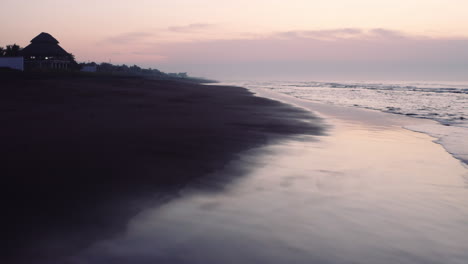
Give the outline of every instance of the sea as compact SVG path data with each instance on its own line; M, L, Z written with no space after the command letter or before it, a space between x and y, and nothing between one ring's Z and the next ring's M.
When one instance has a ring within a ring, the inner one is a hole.
M240 86L250 89L254 92L259 89L264 89L272 92L284 94L303 100L333 105L348 107L370 109L397 115L403 115L408 117L434 120L434 124L416 125L405 125L407 129L428 134L437 139L434 141L442 145L445 149L455 157L468 164L468 82L411 82L395 81L391 82L361 81L342 81L338 82L330 81L229 81L222 84Z

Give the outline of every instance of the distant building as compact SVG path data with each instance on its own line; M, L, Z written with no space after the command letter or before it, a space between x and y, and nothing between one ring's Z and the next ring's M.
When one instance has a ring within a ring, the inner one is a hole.
M24 66L23 57L0 57L0 68L6 68L18 70L22 71L24 70Z
M82 67L81 70L83 72L97 72L97 66L95 65L86 65Z
M26 70L67 70L72 62L71 54L70 54L57 44L60 44L56 39L49 34L43 32L31 40L31 44L24 48L21 52L21 54L24 58L24 65Z

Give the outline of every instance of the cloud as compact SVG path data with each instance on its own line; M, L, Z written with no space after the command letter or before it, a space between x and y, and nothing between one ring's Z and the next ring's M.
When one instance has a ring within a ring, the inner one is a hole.
M317 30L303 31L302 34L303 36L311 38L326 39L332 39L350 37L354 37L359 36L363 34L363 30L355 28L342 28L344 29L324 30Z
M468 49L463 46L467 43L466 39L455 40L451 39L431 38L423 36L409 35L399 31L381 28L366 29L354 28L340 28L325 30L306 30L277 32L262 36L245 34L238 38L212 39L208 36L197 40L177 40L163 39L165 28L158 32L158 40L151 31L130 32L106 39L114 43L123 44L132 51L134 56L163 57L171 61L193 63L200 61L220 62L239 61L293 61L303 60L324 61L385 61L410 60L425 61L429 60L436 61L448 60L458 61L462 58L467 58ZM171 31L180 32L187 32L207 29L214 26L210 24L192 24L182 27L172 27ZM115 46L120 50L123 46Z
M104 42L109 42L115 44L128 44L140 42L145 39L150 38L155 36L155 34L150 32L138 31L134 32L129 32L114 36L105 39Z
M206 33L198 39L186 38L185 34L170 34L174 32L209 31L210 24L192 24L184 27L173 27L171 32L166 28L162 28L157 31L157 36L150 31L127 33L109 39L127 45L115 46L118 51L125 48L120 58L121 63L142 64L151 67L159 67L166 66L207 76L216 76L211 74L216 72L221 76L231 76L235 70L238 77L262 73L276 75L315 74L320 77L322 73L331 76L341 76L346 73L357 78L365 77L380 71L382 78L386 76L394 78L418 73L417 77L450 78L465 75L468 68L468 38L441 38L407 34L403 32L382 28L363 29L359 28L341 28L325 30L296 30L276 32L260 35L251 33L239 34L217 39Z
M189 33L191 32L203 30L210 29L216 26L215 24L209 24L197 23L193 23L195 24L191 24L184 26L176 26L168 27L168 31L180 33Z
M310 30L292 31L278 32L269 37L274 37L283 39L298 38L304 38L320 40L332 41L346 39L402 39L411 37L401 32L387 29L379 28L368 29L368 30L356 28L339 28L341 29L319 30ZM411 36L415 38L418 36Z
M403 39L408 37L407 35L402 32L398 31L385 29L381 28L376 28L369 30L370 35L386 38L399 39Z
M468 39L455 40L451 39L420 38L412 36L405 38L396 37L391 34L380 34L379 37L324 40L309 38L299 38L294 35L290 38L266 37L257 39L215 40L202 42L182 43L174 43L170 45L162 45L158 50L168 58L160 63L160 67L167 65L173 70L190 72L191 74L226 80L239 79L330 79L367 79L444 80L467 80L468 63ZM367 33L363 36L373 35Z
M453 39L431 38L413 35L407 35L401 32L378 28L367 30L352 28L317 31L286 31L260 37L246 37L242 39L208 40L200 41L163 43L158 46L158 52L168 57L167 61L190 64L199 63L225 63L248 62L311 61L319 64L325 62L329 63L334 62L339 63L350 62L375 64L382 63L401 63L405 64L418 63L422 65L429 63L434 65L451 64L465 64L468 59L468 39Z

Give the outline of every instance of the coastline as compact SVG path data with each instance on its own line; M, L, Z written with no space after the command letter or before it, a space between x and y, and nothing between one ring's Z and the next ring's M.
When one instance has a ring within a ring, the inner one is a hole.
M446 126L434 120L419 118L380 111L372 109L336 105L332 105L320 102L315 102L298 98L290 95L274 92L267 89L257 88L249 88L249 90L255 93L259 96L276 100L307 110L319 115L326 120L333 119L345 120L380 126L398 126L411 131L424 134L433 138L431 141L442 146L446 152L459 161L466 167L468 167L468 154L464 151L466 142L456 140L464 137L451 138L450 133L457 133L457 129L460 129L459 134L462 135L466 133L466 129L454 126Z
M315 104L305 105L296 102L295 106L313 110L327 123L327 136L318 138L314 136L289 137L241 153L239 158L230 162L221 170L181 193L180 197L165 204L144 210L131 219L124 234L118 237L98 241L72 258L74 262L93 264L130 260L145 263L269 263L279 264L284 263L405 263L412 264L439 263L464 264L468 256L468 238L460 231L468 228L467 186L468 168L450 155L428 135L407 130L402 127L405 122L414 123L411 119L379 112ZM250 168L239 173L243 175L238 181L228 183L222 192L202 191L199 186L214 186L239 168ZM288 104L294 103L283 97ZM282 99L269 95L275 100Z
M235 85L265 92L283 94L304 100L310 104L315 102L317 107L322 108L322 104L343 107L350 110L358 109L382 112L405 118L405 128L418 132L424 133L435 138L434 142L440 144L453 156L468 165L468 143L465 139L468 135L468 126L465 107L467 95L468 82L409 82L405 81L381 82L356 81L352 82L306 81L266 81L262 82L250 81L225 82L224 85ZM432 119L433 122L424 122ZM413 120L407 123L406 120Z
M5 164L1 169L2 183L6 190L2 194L5 222L3 227L5 258L27 262L41 259L50 260L86 247L95 240L111 237L124 230L128 220L144 208L144 200L154 199L155 193L167 197L177 196L181 189L203 176L220 170L240 152L295 135L322 135L324 130L319 119L309 112L269 99L256 97L244 88L194 84L171 81L160 81L141 78L73 76L64 78L4 78L0 103L2 109L0 119L2 123L1 156Z
M468 216L466 185L467 167L451 156L429 136L404 129L405 124L414 124L414 119L379 112L320 104L238 87L192 84L131 78L106 79L45 80L40 82L28 80L27 84L10 86L9 97L3 97L1 121L7 125L2 134L2 159L8 161L1 178L9 185L3 201L9 217L4 228L6 240L4 259L10 263L36 263L63 262L96 264L114 261L152 263L221 263L227 261L242 263L308 263L312 262L341 263L352 261L362 263L426 263L432 261L457 264L466 257L468 239L458 231L468 228L463 220Z

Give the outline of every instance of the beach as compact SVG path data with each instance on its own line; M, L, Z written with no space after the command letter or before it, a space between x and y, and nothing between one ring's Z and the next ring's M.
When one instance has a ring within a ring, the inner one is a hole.
M237 159L240 152L272 142L284 137L297 134L319 135L324 133L324 128L319 125L319 119L306 111L271 100L257 97L245 89L233 87L206 86L185 82L151 80L137 77L53 75L24 74L2 76L2 94L0 98L2 131L1 136L2 178L3 238L3 260L12 262L53 261L72 254L98 240L114 236L124 231L130 218L148 206L168 201L178 196L179 191L199 178L222 169L230 160ZM216 190L218 186L204 186ZM228 182L235 179L224 179Z
M146 263L395 263L466 263L468 238L460 230L468 230L467 184L468 170L464 164L450 155L428 135L411 131L402 127L407 124L424 124L430 121L378 112L319 104L261 90L253 90L258 95L279 100L306 109L313 109L327 124L327 134L319 136L304 135L291 137L243 152L240 159L231 162L222 170L185 189L180 198L161 206L142 211L130 221L125 234L96 243L72 259L78 263L102 263L116 261ZM247 169L237 181L228 183L223 191L212 192L200 190L202 186L224 184L224 176L238 174L238 167Z
M467 166L449 154L428 135L407 130L404 126L432 124L430 120L422 120L375 111L316 103L264 90L135 78L103 77L8 79L0 99L2 130L2 179L7 187L2 200L6 209L6 261L17 263L164 263L467 263L468 241L463 231L468 229L467 185L468 171Z

